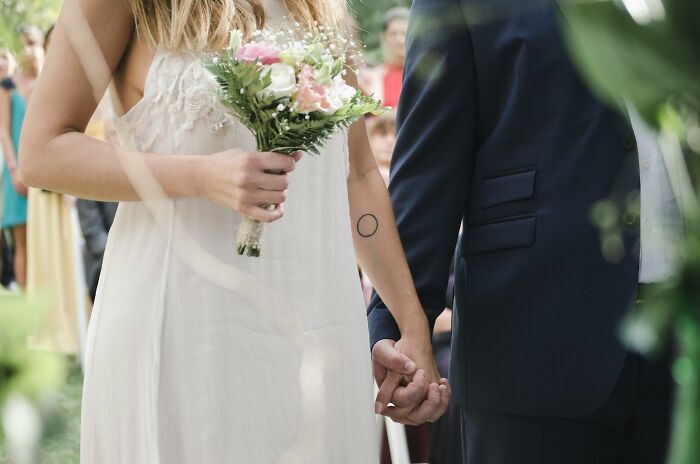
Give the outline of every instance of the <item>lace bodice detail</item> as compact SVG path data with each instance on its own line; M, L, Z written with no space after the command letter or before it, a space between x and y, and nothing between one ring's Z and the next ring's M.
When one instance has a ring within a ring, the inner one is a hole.
M202 124L212 135L225 135L241 124L227 113L219 101L218 86L213 77L204 67L201 55L193 52L171 52L159 49L156 52L145 82L143 98L123 116L114 118L114 125L121 142L128 147L145 151L153 150L153 144L165 131L171 136L172 148L175 152L181 151L183 138L198 124Z
M250 142L252 136L247 129L223 107L219 100L219 86L203 64L204 53L189 51L173 51L157 48L145 81L143 98L123 116L113 116L114 127L121 144L127 148L153 152L188 153L185 140L195 137L201 141L207 139L207 135L235 137L236 140ZM287 20L286 11L280 0L262 0L267 15L266 23L269 28L283 27ZM169 143L160 149L155 145L160 136L167 138ZM202 146L200 154L215 151L221 144L213 143L211 149ZM240 148L253 149L255 144L245 143Z

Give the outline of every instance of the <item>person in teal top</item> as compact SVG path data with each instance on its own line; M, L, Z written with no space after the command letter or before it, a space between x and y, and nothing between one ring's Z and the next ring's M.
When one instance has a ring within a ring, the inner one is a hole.
M27 102L42 65L44 56L42 36L40 41L31 35L23 38L23 55L20 61L20 71L10 80L4 80L0 89L0 145L5 161L2 175L3 211L0 226L11 231L14 251L13 262L15 277L20 288L24 288L26 283L27 243L26 227L27 221L27 186L21 181L18 171L18 152L22 125L24 120Z
M3 198L3 211L1 225L3 229L27 224L27 202L26 191L18 193L15 188L10 170L10 166L5 161L2 176ZM10 132L11 140L15 158L16 161L22 124L26 108L26 101L14 88L10 90L10 115L11 123Z

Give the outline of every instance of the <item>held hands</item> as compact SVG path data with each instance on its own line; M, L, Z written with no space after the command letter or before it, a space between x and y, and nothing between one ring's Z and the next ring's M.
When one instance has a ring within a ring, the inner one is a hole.
M288 174L294 170L297 162L301 159L301 151L290 156L271 152L250 152L238 149L232 149L204 157L199 173L198 186L199 196L223 206L231 208L253 219L266 223L280 219L284 215L283 204L286 198L289 183ZM266 209L263 205L275 205L275 209ZM282 172L276 175L272 172Z
M451 395L451 389L446 379L440 378L434 362L430 340L427 335L417 337L405 336L397 342L387 339L377 342L372 351L374 375L378 385L380 386L375 405L376 413L381 413L397 422L409 425L419 425L425 422L435 422L443 415L448 406Z

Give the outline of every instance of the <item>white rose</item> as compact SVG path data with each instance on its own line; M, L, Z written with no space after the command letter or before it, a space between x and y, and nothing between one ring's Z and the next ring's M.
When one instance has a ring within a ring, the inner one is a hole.
M330 105L329 109L323 112L330 115L334 114L341 108L347 104L356 94L356 89L346 83L342 77L336 76L333 81L333 86L328 89L328 94L327 99Z
M296 75L295 68L289 65L281 63L275 63L264 67L263 76L269 76L271 80L270 85L261 91L260 96L265 97L271 97L275 98L289 97L294 93L296 86Z
M343 78L338 74L334 79L334 93L336 93L343 102L344 104L349 102L357 93L357 89L347 84Z
M329 108L320 110L326 114L331 115L335 114L344 104L344 103L338 94L333 91L335 89L330 89L327 98L329 104Z

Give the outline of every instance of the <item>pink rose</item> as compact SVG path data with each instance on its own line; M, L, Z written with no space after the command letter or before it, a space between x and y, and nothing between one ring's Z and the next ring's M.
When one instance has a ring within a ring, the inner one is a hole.
M275 44L268 42L253 42L242 45L236 54L236 59L240 61L251 63L259 60L264 65L268 65L281 62L281 51Z
M329 96L328 89L324 86L316 81L315 76L315 69L307 64L301 71L299 75L299 81L297 94L295 99L298 105L297 110L302 113L306 113L316 111L321 111L327 113L334 112Z

